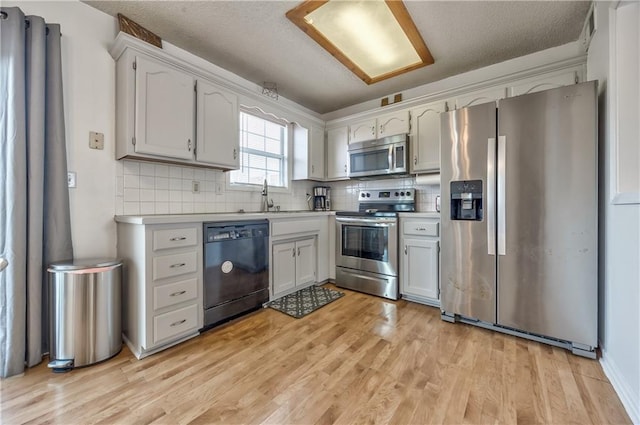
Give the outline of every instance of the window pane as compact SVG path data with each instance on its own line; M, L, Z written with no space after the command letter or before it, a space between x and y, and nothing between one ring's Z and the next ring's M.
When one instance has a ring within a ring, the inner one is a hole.
M268 170L281 172L280 171L281 167L281 162L279 159L273 158L267 158L267 165L266 167Z
M248 114L244 114L247 116L247 124L245 131L260 135L264 135L264 125L265 121L257 117Z
M280 139L281 137L282 130L282 126L268 121L265 121L265 133L266 137L272 138L275 139Z
M278 155L282 155L282 144L280 140L275 140L270 138L266 138L268 139L265 139L265 145L264 149L266 152Z
M286 186L285 175L286 169L285 142L287 135L286 127L241 111L240 118L240 164L241 170L233 171L230 175L231 183L262 185L265 178L271 186Z
M248 133L247 136L247 142L246 146L250 149L260 150L264 151L265 149L265 141L264 137L250 133Z

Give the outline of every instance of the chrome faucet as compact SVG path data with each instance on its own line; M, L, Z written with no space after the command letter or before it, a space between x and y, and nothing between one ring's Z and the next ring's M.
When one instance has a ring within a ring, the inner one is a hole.
M263 188L261 193L262 197L261 208L261 212L268 212L270 208L274 207L273 200L268 200L268 186L267 181L268 180L264 179Z

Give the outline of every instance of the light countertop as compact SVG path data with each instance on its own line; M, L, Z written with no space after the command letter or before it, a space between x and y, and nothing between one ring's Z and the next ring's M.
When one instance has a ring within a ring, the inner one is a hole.
M156 215L115 215L114 220L119 223L140 224L167 224L188 223L244 220L267 219L285 219L334 215L336 211L282 211L278 212L246 212L242 213L236 212L210 213L180 214Z

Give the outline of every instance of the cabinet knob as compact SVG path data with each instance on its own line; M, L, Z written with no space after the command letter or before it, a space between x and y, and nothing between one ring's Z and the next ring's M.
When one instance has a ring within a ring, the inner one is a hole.
M192 144L191 139L188 139L188 149L190 152L192 148Z
M384 125L380 125L380 131L379 129L380 134L383 134L384 132L385 125L384 127Z
M296 255L296 251L294 247L292 250L292 257L295 257Z
M237 150L235 147L233 150L233 158L234 160L237 159Z
M297 255L300 256L300 248L298 247L297 251Z
M347 166L345 163L344 168L344 172L347 172Z
M404 254L407 255L407 245L405 245L404 248Z
M417 156L414 156L414 165L417 165L417 160L418 162Z
M313 164L311 167L311 170L313 174L315 172L315 168Z
M374 135L375 135L375 126L372 126L371 129L371 134ZM383 126L381 126L381 134L383 131Z

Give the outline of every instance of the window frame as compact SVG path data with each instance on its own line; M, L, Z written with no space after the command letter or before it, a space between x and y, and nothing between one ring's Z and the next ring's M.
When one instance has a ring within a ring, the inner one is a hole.
M240 104L239 114L244 113L285 127L286 133L283 142L285 145L283 150L284 154L283 161L283 173L282 177L284 186L269 186L269 193L292 193L292 166L291 162L292 156L293 134L292 124L288 121L275 115L270 113L266 113L258 107L248 107ZM231 172L226 173L226 189L233 191L248 191L252 192L262 189L262 184L244 183L231 181ZM263 151L257 151L261 156L279 158L279 156L273 156ZM242 167L242 155L243 151L241 143L239 147L240 161L240 167ZM239 131L239 135L241 131L240 126L242 125L240 122Z

